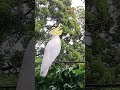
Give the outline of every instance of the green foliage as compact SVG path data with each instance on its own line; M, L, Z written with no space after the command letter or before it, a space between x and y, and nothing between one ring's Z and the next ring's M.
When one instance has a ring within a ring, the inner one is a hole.
M0 13L2 13L6 14L6 15L11 13L11 11L12 7L15 2L15 0L10 0L12 1L8 0L1 0L0 3Z
M108 2L108 0L92 0L92 3L90 0L86 0L86 19L86 32L89 32L92 39L92 45L88 46L86 44L86 50L85 48L86 56L85 54L86 62L86 83L93 84L91 83L98 84L103 84L114 83L118 83L120 82L119 75L120 71L118 69L120 62L118 62L120 57L119 58L120 51L118 46L118 41L120 41L119 36L120 34L117 33L119 33L119 29L116 27L119 27L119 14L116 12L120 10L118 4L120 4L120 2L119 1L115 1L109 0L111 2ZM113 31L115 31L115 33L111 33L111 29ZM117 14L114 14L115 13Z
M85 66L84 64L80 64L73 67L67 66L64 69L62 65L53 65L50 70L47 76L46 77L42 77L38 74L40 73L39 70L40 72L39 68L36 68L36 90L54 90L52 89L57 90L84 90L85 80L84 81L85 77Z
M13 85L15 86L17 82L18 78L19 70L21 66L25 50L29 42L33 36L34 28L34 2L31 1L29 2L17 0L0 0L0 86L4 86L4 85L9 87L9 86ZM26 10L26 7L32 11L30 11ZM29 15L29 19L28 17ZM1 87L0 89L1 90Z
M5 87L13 85L13 87L16 83L18 77L16 77L16 76L11 74L11 76L10 74L8 78L8 75L0 74L0 86L4 86Z
M76 12L75 14L75 8L71 7L71 0L36 0L36 19L35 26L37 45L40 43L39 45L40 49L36 49L36 72L36 90L83 90L85 81L84 82L85 72L85 66L80 64L81 65L74 65L70 66L66 65L61 65L53 64L49 71L48 75L44 78L39 75L40 71L40 64L42 60L44 51L44 47L41 47L41 41L43 41L45 46L48 41L49 41L49 37L48 33L52 28L56 26L60 23L62 24L63 33L62 34L60 37L61 39L62 48L60 53L56 60L63 61L84 61L84 56L85 56L84 52L85 50L83 44L80 40L80 39L82 35L80 31L81 27L80 28L80 24L77 20L77 14L82 13L78 16L83 15L83 13L84 12ZM49 26L48 22L50 21L54 21L56 22L52 25L50 24ZM38 3L40 4L37 4Z
M80 31L80 23L77 22L76 14L74 12L75 9L70 6L65 4L66 0L57 1L57 0L48 1L44 0L41 1L37 0L36 2L41 4L35 5L37 6L36 13L36 20L35 27L37 43L40 41L44 41L48 40L48 33L51 29L54 26L52 25L47 25L47 22L50 21L55 20L56 22L55 24L61 23L62 25L63 33L60 37L62 42L62 49L60 54L58 58L56 59L59 60L80 61L84 61L84 49L83 45L80 40L80 38L82 35ZM70 35L66 38L64 38L64 37L69 34ZM69 43L72 42L73 44ZM39 51L42 53L44 52ZM74 11L73 12L73 13L70 12ZM40 57L42 56L40 55L39 55ZM49 18L50 20L47 19Z

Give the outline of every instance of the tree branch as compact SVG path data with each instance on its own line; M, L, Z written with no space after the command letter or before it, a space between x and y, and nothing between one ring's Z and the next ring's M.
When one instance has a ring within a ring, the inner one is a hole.
M57 61L53 62L58 64L61 63L65 64L69 64L74 63L72 64L79 63L84 63L86 62L78 61Z

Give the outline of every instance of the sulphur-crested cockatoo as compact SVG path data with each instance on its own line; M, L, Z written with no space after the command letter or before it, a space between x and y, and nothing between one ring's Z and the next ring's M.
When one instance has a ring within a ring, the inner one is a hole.
M59 54L61 49L61 41L59 35L63 34L62 33L62 31L59 23L58 27L50 31L49 34L51 35L51 39L47 44L45 48L44 54L42 62L40 71L40 75L44 77L46 76L50 67L56 58Z

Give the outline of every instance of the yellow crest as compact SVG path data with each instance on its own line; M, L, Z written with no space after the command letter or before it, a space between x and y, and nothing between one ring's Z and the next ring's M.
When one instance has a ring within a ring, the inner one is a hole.
M62 33L62 29L61 31L60 23L57 28L53 29L51 32L55 35L61 35Z

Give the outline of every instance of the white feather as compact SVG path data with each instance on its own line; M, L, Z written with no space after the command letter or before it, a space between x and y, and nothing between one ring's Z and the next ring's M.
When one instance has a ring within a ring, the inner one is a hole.
M52 36L52 39L47 43L44 53L43 60L41 66L41 71L40 72L41 76L46 76L50 67L56 58L59 54L61 49L61 42L59 36Z

